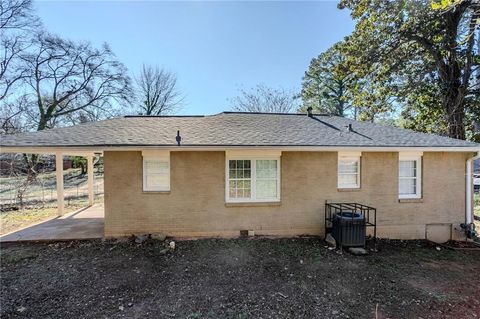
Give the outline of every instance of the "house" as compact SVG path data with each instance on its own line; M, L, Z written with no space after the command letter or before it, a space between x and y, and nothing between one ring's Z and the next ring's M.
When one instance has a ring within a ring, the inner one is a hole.
M145 233L164 233L174 236L238 236L241 230L251 230L260 235L289 236L302 234L323 235L325 202L356 202L375 207L377 211L377 236L389 238L415 239L433 236L448 239L463 236L459 225L472 220L472 161L480 150L480 144L333 116L313 114L280 114L224 112L209 116L130 116L31 133L1 137L2 152L35 152L57 154L57 162L63 154L88 156L90 165L93 153L103 154L105 174L105 233L106 237ZM60 188L63 180L59 174Z

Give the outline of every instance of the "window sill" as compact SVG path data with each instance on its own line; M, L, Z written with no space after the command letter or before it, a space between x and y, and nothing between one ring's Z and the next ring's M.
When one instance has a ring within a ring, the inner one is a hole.
M337 188L337 191L340 192L350 192L361 191L361 188Z
M274 201L270 202L227 202L225 203L225 207L260 207L277 206L281 206L281 201Z
M142 194L169 194L172 192L170 191L144 191L146 190L142 191Z
M399 203L423 203L423 198L403 198L398 200Z

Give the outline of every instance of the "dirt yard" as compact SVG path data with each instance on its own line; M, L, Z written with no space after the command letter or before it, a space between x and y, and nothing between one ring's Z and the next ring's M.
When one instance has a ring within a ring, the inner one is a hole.
M354 256L347 253L339 254L326 248L323 242L315 238L267 239L204 240L177 242L175 250L165 253L163 242L151 240L143 244L93 241L46 244L5 244L1 250L1 318L297 318L480 318L480 252L460 252L434 248L421 242L380 242L379 252L363 256Z

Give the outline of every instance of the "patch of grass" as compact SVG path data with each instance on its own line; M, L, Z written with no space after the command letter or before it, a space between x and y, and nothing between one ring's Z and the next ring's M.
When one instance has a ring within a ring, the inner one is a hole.
M0 213L0 222L1 220L0 234L4 234L40 221L45 220L56 215L56 208L52 207L45 208L31 209L26 209L17 211L13 211L5 212Z

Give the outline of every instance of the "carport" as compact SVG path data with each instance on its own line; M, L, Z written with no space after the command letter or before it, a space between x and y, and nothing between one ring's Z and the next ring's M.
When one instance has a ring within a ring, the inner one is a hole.
M94 205L94 175L93 171L94 163L94 157L102 155L102 152L89 149L74 150L55 147L37 148L15 147L2 147L0 152L5 153L44 154L55 155L56 188L57 194L57 217L46 221L23 228L0 237L0 242L15 241L56 240L84 239L99 238L103 237L104 231L104 213L103 204ZM88 206L71 213L65 215L64 192L64 183L63 160L63 156L81 156L86 158L87 162Z

